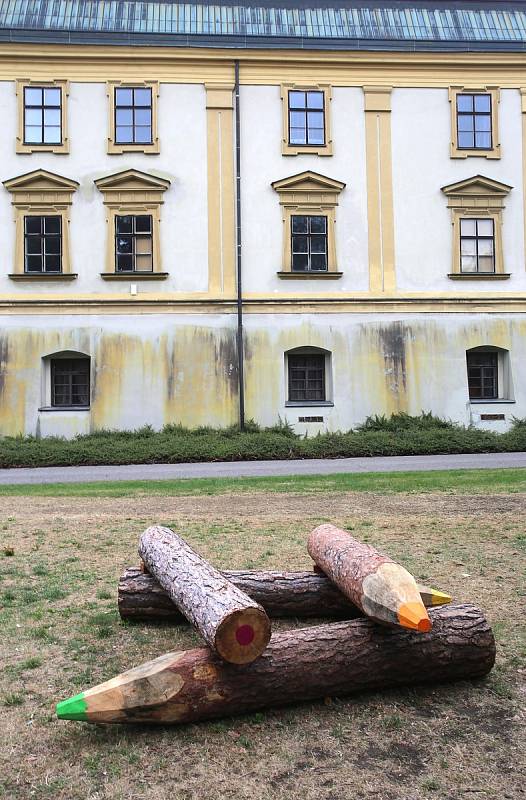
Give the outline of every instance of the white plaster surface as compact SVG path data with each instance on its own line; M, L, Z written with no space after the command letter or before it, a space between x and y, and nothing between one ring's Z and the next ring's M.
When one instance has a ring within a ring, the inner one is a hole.
M103 197L93 182L98 177L133 168L169 179L172 183L164 195L160 229L162 270L171 273L165 282L139 282L137 292L176 291L206 291L208 283L207 242L207 179L205 91L203 85L161 84L158 104L161 151L159 155L132 153L109 155L107 151L108 119L106 85L101 83L71 83L68 104L70 151L68 155L48 153L15 154L17 107L14 82L0 82L0 115L3 121L0 127L0 181L42 168L79 181L80 187L73 196L70 230L72 271L79 274L74 282L56 284L14 283L6 275L14 270L14 253L15 235L10 194L0 186L0 292L18 295L59 291L72 296L82 293L130 293L129 282L104 281L99 274L105 270L106 225Z
M398 289L402 291L439 291L461 293L488 291L492 294L526 290L526 280L523 227L522 162L522 139L520 97L518 90L502 90L499 111L501 158L497 160L480 157L450 159L450 141L451 135L450 106L447 89L396 89L392 92L392 136L395 233L395 258ZM506 199L502 225L504 270L511 273L510 279L503 281L453 281L446 276L452 271L452 233L451 214L441 187L478 174L497 180L513 187Z
M244 286L245 292L302 292L365 291L368 287L367 218L365 155L364 103L362 90L357 88L334 88L330 111L334 155L329 157L311 155L283 156L281 152L282 130L282 104L279 86L242 86L241 91L243 242ZM338 267L344 274L338 281L307 280L282 280L275 274L282 269L283 227L279 195L271 188L271 182L309 170L347 183L340 196L336 214L336 248Z

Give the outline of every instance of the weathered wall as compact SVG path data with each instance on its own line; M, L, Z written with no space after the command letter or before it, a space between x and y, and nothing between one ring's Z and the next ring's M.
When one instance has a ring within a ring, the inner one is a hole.
M515 315L473 318L469 315L413 315L402 318L389 314L379 321L363 315L296 315L248 314L245 318L246 416L264 425L274 424L280 417L291 422L297 431L345 430L364 420L367 415L405 411L414 415L425 409L463 423L476 422L475 414L497 412L506 414L506 422L481 423L503 431L512 416L526 416L526 374L523 363L526 346L526 316ZM157 429L168 423L226 426L237 421L238 405L234 315L150 315L81 317L58 320L51 317L3 318L0 339L0 434L72 435L97 429L133 429L149 423ZM38 411L47 403L42 388L43 357L65 350L87 353L92 359L92 402L90 411ZM284 353L294 347L319 347L332 353L332 407L287 407ZM493 345L510 351L513 402L470 405L467 388L465 350L480 345ZM324 423L297 424L299 415L323 415Z

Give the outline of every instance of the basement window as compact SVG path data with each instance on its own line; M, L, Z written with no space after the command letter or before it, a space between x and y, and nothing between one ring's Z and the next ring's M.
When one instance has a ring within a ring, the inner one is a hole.
M55 408L69 408L88 407L90 403L90 358L50 358L51 370L51 406Z
M472 403L497 402L513 402L513 398L509 351L500 348L487 346L474 348L466 352L468 388L469 398Z

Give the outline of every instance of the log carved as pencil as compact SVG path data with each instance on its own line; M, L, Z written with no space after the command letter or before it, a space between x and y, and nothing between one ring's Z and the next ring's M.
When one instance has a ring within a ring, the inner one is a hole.
M428 633L419 633L406 629L380 626L364 618L275 633L263 655L251 664L241 667L223 662L208 647L167 654L58 704L57 713L60 718L109 723L120 722L184 723L237 714L330 695L341 696L358 691L480 677L488 673L494 664L495 646L493 634L482 612L470 604L444 606L432 610L433 629Z
M225 660L237 664L247 664L257 658L265 648L270 638L270 622L263 608L227 579L198 554L179 536L169 529L153 525L140 536L139 553L149 571L169 594L171 599L199 631L207 643Z

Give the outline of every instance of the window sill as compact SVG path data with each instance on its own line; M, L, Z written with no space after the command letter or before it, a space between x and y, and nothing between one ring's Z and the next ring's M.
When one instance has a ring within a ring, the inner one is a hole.
M504 280L510 278L511 274L509 273L449 273L448 276L450 279L459 280Z
M338 271L312 272L314 271L306 272L278 271L277 276L281 279L301 279L305 280L328 279L338 279L342 277L343 273Z
M144 272L125 272L117 273L109 272L99 273L103 280L130 281L132 282L144 280L164 280L169 276L169 272L152 272L148 273Z
M516 402L515 400L507 399L503 399L497 398L499 399L488 399L476 400L472 399L469 401L471 405L476 405L497 404L515 404Z
M500 145L493 148L467 149L469 148L463 149L455 145L451 147L450 157L453 159L464 159L470 157L475 157L491 159L500 159Z
M66 281L72 281L78 277L78 273L12 273L7 276L14 281Z
M334 402L330 401L286 401L285 404L286 407L293 407L297 408L306 407L334 407Z
M282 156L295 156L305 154L312 155L316 155L324 157L333 155L332 141L324 145L301 145L291 144L283 140L282 145Z
M37 410L40 412L66 412L89 411L91 406L71 406L69 407L41 407Z

